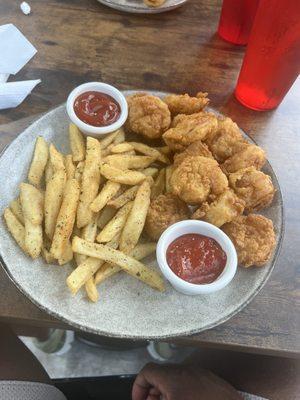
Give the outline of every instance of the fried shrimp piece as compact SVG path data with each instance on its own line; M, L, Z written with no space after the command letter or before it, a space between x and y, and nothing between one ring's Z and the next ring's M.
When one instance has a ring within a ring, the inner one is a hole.
M144 93L137 93L127 98L128 108L128 117L125 125L126 129L133 132L144 136L151 139L160 138L165 131L169 128L171 121L171 117L170 112L166 104L158 97Z
M229 184L239 198L245 201L245 211L250 212L259 210L269 206L272 202L274 196L275 190L270 177L262 172L257 170L253 167L248 167L228 175Z
M231 189L227 189L210 204L206 202L201 205L194 213L192 216L193 219L200 219L210 223L218 227L223 225L228 222L230 222L239 215L243 213L245 204L243 200L239 199Z
M205 141L213 155L216 160L221 163L233 155L236 148L237 143L245 142L243 137L237 124L233 122L230 118L219 118L218 121L218 128L216 132L208 137Z
M214 158L212 154L208 148L206 144L199 140L189 145L183 152L175 154L174 157L174 166L176 166L182 162L187 156L200 156L207 157L212 159Z
M167 1L165 0L144 0L144 4L151 7L158 7L165 3Z
M187 156L178 166L174 168L170 181L171 191L188 204L200 204L208 199L208 198L213 199L218 195L225 191L228 187L228 181L226 175L224 174L215 160L201 156Z
M264 150L258 146L247 142L243 142L236 145L235 148L234 154L225 161L221 166L222 170L226 173L233 173L241 169L253 166L255 169L260 170L264 165L266 160L266 156Z
M239 216L231 222L224 225L222 229L231 239L237 251L239 264L245 267L256 266L263 266L268 262L275 247L276 242L273 224L271 220L261 215L250 214L247 216Z
M189 210L186 204L182 201L176 196L171 193L162 194L152 201L148 210L145 226L146 233L154 240L158 240L164 230L174 223L184 220L189 218Z
M207 95L209 94L200 92L196 94L196 97L192 97L187 94L181 95L176 95L174 94L168 95L162 100L167 104L172 116L179 114L193 114L202 111L209 102Z
M214 114L202 111L198 113L189 115L179 114L174 118L172 123L172 127L163 134L163 138L166 143L172 150L176 151L180 151L184 150L187 146L194 142L199 140L203 140L209 135L216 131L218 126L217 118Z

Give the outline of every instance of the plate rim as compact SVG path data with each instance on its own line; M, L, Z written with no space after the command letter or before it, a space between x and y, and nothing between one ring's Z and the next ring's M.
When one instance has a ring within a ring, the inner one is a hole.
M173 5L167 6L163 6L156 8L140 8L135 6L121 5L115 2L116 1L106 0L96 0L100 3L106 6L119 11L134 14L159 14L164 12L168 12L180 7L190 0L178 0L178 3Z
M133 334L119 334L89 327L80 324L69 320L57 312L42 304L31 296L13 277L0 252L0 263L8 277L18 289L23 294L36 306L43 311L55 318L74 328L87 332L108 337L117 338L137 340L157 340L184 337L195 335L207 330L211 329L224 323L244 309L256 296L262 289L268 281L277 263L282 246L285 230L285 213L282 193L278 178L271 164L267 158L267 163L272 171L274 179L278 187L279 203L281 214L281 222L280 229L278 233L278 243L273 256L273 262L269 269L269 270L264 279L256 289L243 304L238 307L229 314L218 320L204 327L200 328L191 329L187 331L173 334L155 335L142 336ZM49 117L50 114L54 113L59 109L65 107L65 103L62 103L49 111L41 115L35 120L14 139L9 145L4 148L0 154L0 159L3 157L13 143L21 136L25 135L28 129L32 129L37 124L44 118ZM168 93L152 90L148 90L146 91L158 95L165 95ZM257 144L244 130L239 127L239 128L247 138L254 143ZM140 91L139 89L135 90L123 90L127 95ZM219 115L224 115L217 110L209 106L208 109Z

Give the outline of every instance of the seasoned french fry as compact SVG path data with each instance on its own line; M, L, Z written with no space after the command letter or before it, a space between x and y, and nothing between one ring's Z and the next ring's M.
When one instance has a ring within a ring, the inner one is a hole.
M129 202L119 209L115 216L109 221L105 227L101 230L96 239L98 242L102 242L105 243L110 241L114 237L120 233L124 226L126 222L129 213L132 207L133 203Z
M78 237L74 237L72 244L73 251L86 255L90 257L98 258L105 261L110 263L119 265L124 271L154 288L161 291L164 291L164 283L161 275L157 272L147 267L138 261L122 252L114 249L105 245L93 243L88 242L83 240Z
M101 211L98 217L97 222L97 226L101 229L103 229L107 223L111 220L116 213L116 209L112 207L106 206L101 210Z
M44 259L45 260L47 264L53 264L57 262L57 261L47 249L44 245L42 247L41 254Z
M44 200L42 193L35 187L29 184L25 183L20 183L20 200L24 219L25 231L25 246L29 255L33 258L37 258L41 251L43 242L42 227Z
M122 270L122 268L116 265L112 265L108 263L105 263L105 264L101 266L95 275L95 277L94 281L96 285L102 282L108 278L109 277L116 274L117 273ZM129 255L135 259L137 260L141 260L146 257L153 253L156 249L156 243L146 243L142 244L137 244L135 248L131 251Z
M66 282L72 294L76 294L79 289L91 278L104 263L104 261L98 258L88 257L85 261L78 266L68 277ZM119 244L119 236L114 237L106 246L113 248L117 248ZM88 243L87 241L84 242ZM73 249L73 244L72 247Z
M63 170L57 170L53 175L49 182L46 184L45 199L44 205L45 223L45 232L48 238L52 240L56 224L58 214L60 210L61 205L66 181L66 172Z
M39 187L41 182L42 177L47 163L49 154L48 145L46 141L45 141L43 137L39 136L36 141L34 153L32 161L30 167L28 175L28 179L29 183L35 186Z
M135 150L141 153L154 158L154 159L159 161L163 163L170 164L170 161L166 156L156 149L145 144L138 142L129 142Z
M101 174L107 178L109 180L123 184L128 185L135 185L141 183L146 178L144 174L140 172L137 171L125 170L124 171L106 164L102 164L101 169Z
M81 190L79 203L77 211L77 227L79 228L83 227L91 222L93 218L93 213L91 209L90 210L90 205L97 195L100 183L101 151L99 141L96 139L91 137L87 137L86 159L82 176L81 183Z
M112 149L114 145L113 143L111 144L104 149L101 149L101 156L102 160L107 156L110 154L111 154L111 149Z
M98 195L90 205L91 210L94 212L98 212L104 208L104 207L108 202L108 201L114 197L120 188L121 186L120 184L115 182L107 181L103 188Z
M164 193L165 189L166 174L166 170L165 168L161 170L160 170L159 174L151 188L151 199L153 199L157 197L161 194Z
M117 132L117 134L115 138L114 139L113 144L115 145L121 143L125 141L125 133L123 128L120 128Z
M21 223L22 224L24 225L24 219L23 215L20 201L19 197L14 200L10 202L9 207L13 213Z
M75 162L81 161L85 159L85 142L84 138L82 134L77 127L77 126L72 123L69 126L69 136L70 144L73 160Z
M149 182L145 181L141 185L138 190L130 212L120 238L120 250L128 254L136 245L139 239L143 229L145 223L148 210L150 203L150 199L151 191Z
M148 167L148 168L140 170L140 172L141 172L147 176L150 176L154 178L158 173L158 169L153 167Z
M111 149L111 153L117 153L115 154L127 152L133 150L134 150L134 148L131 144L127 142L124 142L119 144L113 145L113 147Z
M109 165L122 170L131 169L137 169L146 168L156 159L153 157L146 156L128 155L124 155L120 154L118 155L110 155L105 158L105 162L109 164Z
M170 181L173 170L173 166L170 166L166 167L165 175L166 173L165 180L165 185L166 191L167 193L171 192L171 190Z
M59 265L63 265L69 262L73 259L73 253L72 246L70 240L69 240L62 254L62 256L58 259L58 263Z
M138 190L139 186L137 185L131 187L124 192L118 197L109 201L107 204L117 209L120 208L126 204L130 201L134 199Z
M48 181L52 178L53 174L53 168L50 158L48 158L48 161L45 168L45 183L47 184Z
M104 138L100 141L101 150L103 150L107 148L115 139L117 136L119 132L119 130L118 130L109 134Z
M62 257L72 233L73 228L75 220L77 207L79 199L80 187L76 179L71 179L67 181L63 195L63 199L59 213L57 219L55 230L51 247L50 251L53 256L58 259Z
M9 208L5 208L3 216L9 231L21 249L26 253L27 253L27 249L25 245L25 228Z
M86 282L85 287L89 300L93 302L97 302L99 298L99 296L97 288L95 284L94 278L91 278Z
M65 156L65 165L66 169L67 179L73 179L75 176L75 172L76 168L73 162L73 158L72 155L69 154Z
M65 172L64 158L63 154L59 153L53 144L50 144L49 150L50 160L52 165L53 171L53 173L60 170L64 170Z
M84 165L85 165L84 161L82 161L77 164L76 169L74 174L74 178L79 182L81 182L83 170L84 170Z

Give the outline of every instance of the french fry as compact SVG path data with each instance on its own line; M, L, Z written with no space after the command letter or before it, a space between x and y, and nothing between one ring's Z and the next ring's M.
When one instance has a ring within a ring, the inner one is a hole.
M166 193L172 192L171 191L170 181L173 170L173 166L168 166L167 168L166 166L165 175L166 173L165 178L165 185Z
M63 255L69 240L71 236L75 220L77 207L79 199L80 187L76 179L71 179L67 181L63 195L63 199L60 210L58 215L56 224L52 243L50 251L55 258L60 259Z
M137 171L125 170L124 171L106 164L102 164L101 169L101 174L107 178L109 180L123 184L128 185L135 185L141 183L146 178L144 174L140 172Z
M154 183L151 188L151 199L155 199L157 197L161 194L164 193L165 189L166 173L166 169L164 168L165 169L161 169L158 175L158 176L154 182Z
M93 221L93 212L90 208L90 205L97 195L100 183L101 151L99 141L96 139L91 137L87 137L86 157L81 182L81 190L78 208L77 211L77 227L81 228Z
M112 207L106 206L101 210L101 211L98 217L97 222L97 226L101 229L103 229L107 223L111 220L116 213L116 209Z
M92 257L89 257L82 263L67 277L66 282L72 294L76 294L81 287L91 278L92 278L97 271L104 263L104 261L100 259ZM117 248L119 244L119 236L114 237L106 246L113 248ZM83 241L87 243L89 241ZM74 254L78 254L76 251ZM72 247L73 249L73 244Z
M135 186L133 186L128 189L119 196L117 198L110 200L107 204L117 209L120 208L126 204L130 201L134 199L138 190L139 186L137 185Z
M84 138L82 134L77 127L77 126L72 123L69 126L69 136L70 144L73 160L75 162L81 161L85 159L85 142Z
M114 197L120 188L121 186L120 184L115 182L107 181L103 188L98 195L90 205L90 209L94 212L98 212L104 208L104 207L108 202L110 200Z
M57 260L56 260L44 245L42 247L41 254L47 264L52 264L56 263Z
M73 253L72 246L70 240L69 240L63 252L61 257L58 260L58 264L62 266L63 265L69 262L73 259Z
M122 170L131 169L136 169L147 168L155 159L154 157L146 156L128 155L120 154L117 154L113 155L108 155L105 159L104 161L111 166Z
M153 167L148 167L148 168L140 170L140 172L141 172L147 176L150 176L154 178L158 173L158 169Z
M10 209L18 220L19 220L22 225L24 225L24 219L21 206L20 199L19 197L10 202L9 207Z
M125 141L125 133L123 128L120 128L117 132L117 134L115 138L114 139L113 143L114 145L119 144Z
M170 161L166 156L156 149L145 144L138 142L129 142L135 150L139 152L148 156L154 157L154 159L166 164L170 164Z
M29 183L35 186L39 187L41 182L42 177L48 160L49 152L47 143L44 139L43 137L39 136L36 141L34 153L32 161L30 167L28 175L28 179Z
M73 179L75 176L75 172L76 168L73 162L73 156L69 154L65 156L65 163L67 179Z
M119 209L115 216L109 221L105 227L101 230L96 239L98 243L99 242L105 243L110 241L114 237L120 233L124 226L126 222L129 213L132 207L133 203L129 202Z
M99 298L99 296L97 288L95 284L94 278L91 278L86 282L85 287L89 300L93 302L97 302Z
M77 164L76 169L74 174L74 178L79 182L81 182L83 170L84 170L84 165L85 165L84 161L82 161Z
M25 246L29 255L33 258L37 258L41 251L43 242L42 227L43 214L44 200L42 193L35 187L29 184L25 183L20 183L20 200L24 219L25 231Z
M9 231L14 239L22 250L26 253L27 253L27 249L25 245L25 228L9 208L5 208L3 216Z
M126 152L134 150L134 148L131 144L127 142L123 142L112 146L111 151L111 153L115 153L117 154Z
M97 230L96 215L94 215L93 220L92 222L81 229L80 233L80 237L87 241L94 242L97 234ZM83 255L75 253L75 260L77 265L79 265L83 262L84 262L87 257ZM74 232L73 230L73 234L74 236Z
M116 265L112 265L108 263L105 263L105 264L101 266L95 275L94 281L96 285L102 282L108 278L109 277L114 275L122 270L122 268ZM145 243L143 244L137 244L135 248L131 251L129 255L135 259L137 260L141 260L156 251L156 243Z
M44 203L45 225L45 232L48 238L52 240L56 224L58 214L61 206L66 180L66 172L63 170L57 170L53 175L49 182L46 184L45 199Z
M53 168L50 158L48 158L48 161L45 168L45 183L47 184L48 181L52 178L53 174Z
M120 250L128 254L136 245L139 239L145 224L147 214L150 203L150 199L151 191L149 182L145 181L141 185L138 190L135 198L130 212L127 219L120 238Z
M102 160L107 156L110 154L111 154L111 150L114 145L113 143L111 144L104 149L101 149L101 156Z
M101 150L103 150L107 148L113 142L117 136L119 132L119 130L118 130L109 134L104 138L100 141Z
M122 252L114 249L105 245L93 243L88 242L83 240L78 237L74 237L72 243L73 251L86 255L90 257L99 258L99 259L109 263L116 264L129 274L142 281L152 287L160 291L164 291L164 283L161 275L157 272L147 267L138 261Z
M50 159L53 170L53 173L60 170L64 170L65 172L64 158L63 154L59 153L53 144L50 144L49 151Z

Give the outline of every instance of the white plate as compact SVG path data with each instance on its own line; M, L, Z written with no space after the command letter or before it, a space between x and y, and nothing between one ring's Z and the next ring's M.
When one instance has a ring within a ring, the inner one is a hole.
M109 279L99 286L100 301L94 305L86 299L84 289L74 297L70 294L65 282L67 276L72 269L72 265L58 266L45 264L42 258L33 261L23 254L8 232L2 217L0 224L0 251L3 265L16 286L35 304L50 314L77 328L93 333L114 337L138 339L142 338L154 339L190 335L218 325L229 319L249 303L263 286L269 277L278 254L282 237L283 225L282 199L279 184L269 162L264 169L272 178L277 193L271 206L261 213L272 219L276 230L276 249L270 262L262 268L239 269L234 279L226 288L214 294L201 296L186 296L177 292L166 282L166 292L160 293L148 287L139 281L123 273ZM64 104L48 113L30 126L12 142L0 159L0 210L1 214L10 201L17 196L19 183L25 180L32 156L36 137L41 134L46 140L55 144L59 150L66 153L70 152L67 132L69 123ZM147 263L157 267L153 257ZM153 92L157 95L163 94Z
M162 6L158 7L150 7L145 5L142 0L97 0L101 3L107 6L117 10L132 13L151 14L155 14L170 11L177 8L181 6L189 0L167 0Z

